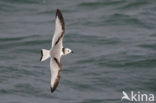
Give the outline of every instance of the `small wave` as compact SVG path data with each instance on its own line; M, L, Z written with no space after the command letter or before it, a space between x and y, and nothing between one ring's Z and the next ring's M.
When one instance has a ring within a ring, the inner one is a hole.
M46 37L36 36L38 35L33 35L31 36L22 37L10 38L0 38L0 44L1 42L0 47L4 49L8 48L12 48L22 46L32 46L42 44L48 43L51 41L49 40L42 39Z
M106 23L109 25L131 25L136 27L151 28L151 25L149 25L146 23L144 23L144 21L139 19L138 17L137 19L137 17L124 14L118 13L116 13L112 15L107 19L105 20L105 24Z
M110 2L104 1L106 2L84 2L79 4L80 7L84 7L93 8L98 8L106 6L115 5L119 5L117 4L121 5L120 4L125 2L121 1L108 1Z
M70 39L68 40L67 38L66 42L68 43L68 41L74 43L82 43L86 44L99 45L99 44L102 45L103 44L107 45L111 44L109 45L118 44L122 42L119 38L114 38L116 37L109 38L98 36L84 35L74 35L76 34L69 36L71 37L66 37Z
M121 60L117 61L112 61L114 60L110 61L112 60L106 62L106 60L104 63L100 63L100 62L98 63L105 65L105 66L116 67L116 68L119 67L137 67L141 68L139 67L144 68L145 68L149 67L147 68L152 67L156 67L156 59L144 59L146 60L142 60L130 61L123 61L125 60L121 61L123 60L119 61Z
M48 10L44 11L39 11L37 14L41 15L40 14L42 15L43 14L51 14L49 15L55 14L56 10Z
M137 7L141 7L142 5L142 7L148 4L149 4L149 2L144 0L139 1L141 0L137 1L132 2L134 1L131 2L127 2L127 4L126 4L119 9L124 9L122 10L127 9L131 9L129 8L136 9Z
M156 50L156 44L141 44L143 45L139 45L139 47L144 48L151 49L152 50Z
M10 3L14 3L23 4L31 4L40 3L40 0L2 0L2 1Z
M113 14L108 20L105 21L111 24L117 24L117 25L121 24L125 25L126 24L142 24L142 23L139 19L132 17L131 17L128 15L117 13Z

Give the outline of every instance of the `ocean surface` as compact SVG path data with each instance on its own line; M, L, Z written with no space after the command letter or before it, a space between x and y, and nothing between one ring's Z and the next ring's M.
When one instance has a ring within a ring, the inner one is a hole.
M151 93L156 95L156 0L78 0L10 0L0 0L0 103L121 103L122 91L124 91L129 94L132 91L144 93ZM42 48L49 49L51 46L51 42L54 30L55 22L55 14L58 7L61 10L65 19L66 31L64 39L64 47L68 47L74 51L74 54L62 57L62 66L61 79L59 85L54 93L50 93L50 71L49 60L42 62L39 61L40 57L40 51Z

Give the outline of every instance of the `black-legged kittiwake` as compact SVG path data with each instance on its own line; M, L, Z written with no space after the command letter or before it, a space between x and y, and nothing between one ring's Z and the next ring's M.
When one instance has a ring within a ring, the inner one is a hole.
M64 19L60 10L58 8L56 12L55 30L52 41L52 45L50 50L42 49L41 52L41 58L40 60L41 62L46 60L46 59L50 58L50 62L51 78L51 82L50 84L51 92L54 92L57 87L59 83L61 71L62 67L60 61L61 63L61 57L64 55L66 55L73 52L72 50L68 48L64 48L63 45L63 39L65 31L65 28Z

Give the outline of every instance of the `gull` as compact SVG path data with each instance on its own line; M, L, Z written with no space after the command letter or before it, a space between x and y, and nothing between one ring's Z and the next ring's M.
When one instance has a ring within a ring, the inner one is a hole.
M51 79L50 85L51 91L52 94L56 89L59 83L61 72L62 67L61 64L61 57L70 53L74 53L73 52L72 50L68 48L64 48L63 45L63 39L65 31L65 28L64 19L60 10L58 8L56 11L55 26L55 30L52 40L52 44L50 49L49 50L43 49L41 49L41 56L40 60L41 62L47 60L49 57L50 59L50 63Z

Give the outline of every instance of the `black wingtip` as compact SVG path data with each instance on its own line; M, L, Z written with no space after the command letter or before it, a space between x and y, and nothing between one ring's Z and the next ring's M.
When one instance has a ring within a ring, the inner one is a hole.
M42 50L41 49L41 53L40 62L42 60L43 54Z
M56 17L58 17L62 25L62 29L64 30L65 28L64 19L62 14L60 10L58 8L56 11Z
M56 9L56 16L62 15L61 11L59 10L61 9Z
M54 92L56 88L54 88L50 87L51 91L52 94Z

